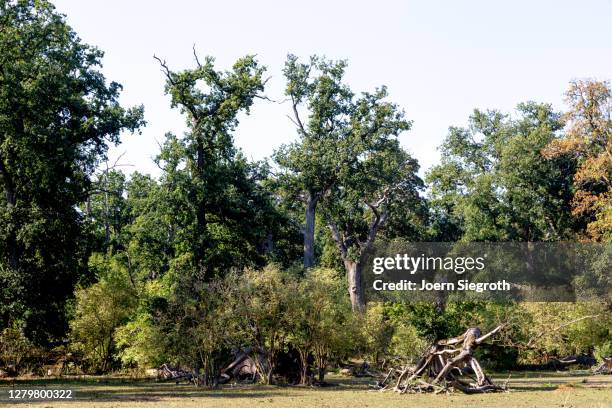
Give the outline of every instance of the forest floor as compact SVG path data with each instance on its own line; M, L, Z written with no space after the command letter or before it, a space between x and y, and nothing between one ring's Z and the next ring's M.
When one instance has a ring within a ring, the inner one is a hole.
M516 372L492 375L495 382L502 383L508 379L509 392L489 394L467 395L458 393L433 395L429 394L400 394L373 390L368 386L375 381L371 378L348 378L330 374L328 380L331 386L321 387L238 385L227 385L217 391L186 384L162 383L151 380L136 380L119 377L91 377L76 379L28 379L13 381L0 380L0 406L67 407L167 407L183 408L212 406L224 408L257 407L370 407L412 407L425 408L445 406L513 408L511 407L612 407L612 376L592 376L579 372ZM17 401L9 399L9 391L19 389L72 389L73 400L25 400Z

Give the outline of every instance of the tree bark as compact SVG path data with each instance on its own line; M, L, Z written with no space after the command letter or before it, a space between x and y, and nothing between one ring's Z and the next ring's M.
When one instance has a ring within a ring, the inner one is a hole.
M9 211L10 216L14 216L13 211L12 211L16 205L17 199L15 188L11 175L8 172L4 164L3 158L0 155L0 175L4 185L4 189L5 197ZM19 257L18 253L16 232L14 226L11 227L7 235L7 240L6 240L8 260L9 267L15 271L18 267L18 261Z
M206 240L205 236L207 231L206 212L206 207L205 196L207 192L204 192L203 196L197 198L196 223L196 244L197 246L194 251L195 265L199 272L203 271L205 267L204 261L205 259L205 244ZM205 153L203 143L198 135L197 146L196 161L198 177L201 183L201 187L206 185L205 162Z
M308 358L309 354L308 348L300 348L298 350L300 357L300 385L310 385L310 377L309 373L310 369Z
M364 291L362 284L362 266L360 261L344 260L344 263L347 274L349 289L349 294L353 313L364 313L366 304Z
M325 375L325 367L319 367L318 370L318 381L319 383L323 383Z
M316 209L318 202L318 197L315 193L311 192L308 195L306 206L304 236L304 259L303 257L304 268L312 268L315 263L314 245L315 223Z

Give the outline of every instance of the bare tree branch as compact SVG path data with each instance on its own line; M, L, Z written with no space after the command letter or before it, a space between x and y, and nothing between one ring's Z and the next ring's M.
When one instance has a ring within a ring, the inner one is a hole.
M488 333L482 336L475 340L476 345L477 344L480 344L486 340L488 338L492 336L498 332L504 327L505 327L505 324L504 324L497 326L497 327Z
M200 62L196 51L196 46L194 42L193 47L193 53L195 60L195 61L199 68L203 67L202 66Z
M554 328L551 330L544 331L529 339L530 340L526 343L527 347L531 347L535 341L539 338L543 337L544 335L549 333L558 331L563 328L580 321L600 316L600 314L595 314L597 315L590 315L581 317L565 323L558 326L558 327Z
M293 95L291 95L292 106L293 114L294 112L295 123L296 121L299 128L299 129L302 133L304 136L308 136L308 133L307 133L303 124L300 118L299 113L297 107L298 103L295 99Z

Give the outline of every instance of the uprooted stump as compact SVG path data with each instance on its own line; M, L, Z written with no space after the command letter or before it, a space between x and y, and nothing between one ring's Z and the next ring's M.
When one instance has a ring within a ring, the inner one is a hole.
M489 377L484 373L478 361L473 355L475 348L491 336L498 332L504 326L499 326L483 336L479 328L469 328L463 335L453 338L438 341L431 346L414 367L406 367L400 370L392 369L382 381L376 386L383 391L392 390L400 393L433 392L437 393L458 390L467 394L502 391L506 391L506 386L501 386L493 383Z

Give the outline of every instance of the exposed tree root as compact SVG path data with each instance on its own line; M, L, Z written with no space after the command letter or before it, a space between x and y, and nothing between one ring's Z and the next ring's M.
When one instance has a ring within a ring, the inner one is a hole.
M405 367L401 369L391 369L384 379L376 384L376 388L382 391L392 390L399 393L417 393L428 392L439 393L457 390L467 394L505 391L508 387L495 384L487 377L479 363L473 356L474 349L488 338L497 333L504 326L499 326L490 332L481 336L480 328L470 328L462 335L454 338L442 340L434 343L414 367ZM466 377L473 381L466 381Z

